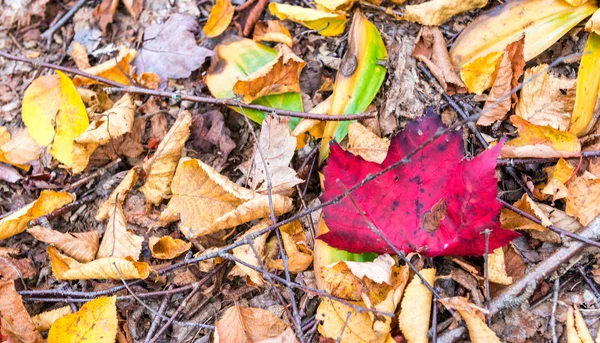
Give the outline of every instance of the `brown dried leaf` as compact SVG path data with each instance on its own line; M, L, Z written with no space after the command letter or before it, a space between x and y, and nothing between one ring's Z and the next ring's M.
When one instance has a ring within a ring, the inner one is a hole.
M177 119L165 137L159 145L153 157L146 162L143 167L148 175L146 182L139 190L143 193L148 202L157 205L161 203L163 199L171 194L171 181L175 173L176 168L186 141L190 134L191 117L188 111L184 111L179 114Z
M79 70L85 70L91 67L89 61L87 48L82 44L76 40L73 40L71 47L71 51L70 55Z
M106 30L109 23L112 23L115 12L119 3L119 0L103 0L101 4L97 6L94 10L93 15L98 21L104 35L106 36Z
M21 254L20 253L20 251L18 248L8 247L0 247L0 257L8 257Z
M583 175L574 177L567 185L569 194L566 200L566 208L565 212L569 215L577 217L580 223L585 226L589 224L600 212L600 179L586 171Z
M230 0L217 0L211 11L208 19L203 29L205 36L213 38L218 36L222 34L227 28L231 22L234 14L235 9Z
M248 0L241 5L236 8L236 12L239 14L234 18L234 23L238 31L238 35L244 37L249 37L256 23L259 19L264 9L268 2L268 0Z
M427 335L429 328L432 299L432 294L425 285L423 285L420 278L415 274L412 280L407 287L401 305L401 310L398 318L399 322L399 326L408 342L415 343L428 343ZM420 273L431 286L434 283L436 270L431 268L421 270Z
M132 231L127 229L127 224L123 210L121 205L118 203L110 213L105 231L96 258L106 258L110 257L119 258L125 258L129 257L136 261L138 260L140 255L144 238L136 235Z
M549 196L554 201L567 197L569 193L566 184L570 179L572 175L575 171L575 167L574 167L564 159L560 158L556 165L550 168L544 168L548 176L548 181L541 191L542 195Z
M43 343L44 339L36 329L35 325L23 304L21 296L16 291L13 281L0 281L0 319L2 323L1 330L2 334L11 338L14 343Z
M31 260L27 258L19 259L8 257L0 257L0 276L4 279L8 280L27 279L32 277L37 274L35 269Z
M365 160L370 162L381 163L386 158L390 143L389 139L379 137L361 124L357 122L349 124L348 131L348 151L363 158Z
M243 96L242 101L246 103L250 103L256 99L266 95L287 93L288 92L300 92L300 87L299 78L302 70L306 64L302 59L295 55L289 47L285 45L277 45L279 52L277 58L245 77L238 79L234 85L233 90L235 94Z
M194 116L191 128L192 143L194 148L201 151L206 151L213 152L215 147L217 147L219 151L219 160L226 161L230 153L237 145L231 137L231 132L225 124L223 114L217 110L211 110L211 111L198 115Z
M126 85L130 85L131 83L130 78L132 74L131 63L137 56L137 52L135 49L121 48L117 57L109 59L105 62L90 68L83 70L84 72L101 77ZM79 86L97 84L101 84L98 81L78 75L73 80L74 86ZM109 1L113 1L111 0L104 0L104 2ZM117 2L119 0L113 0Z
M469 303L467 299L463 297L444 298L440 300L445 307L455 309L461 316L466 323L472 343L501 343L501 342L493 331L485 324L483 316L480 311L485 311L474 305Z
M293 45L293 40L291 35L289 31L283 26L279 20L270 20L266 21L260 21L256 23L254 30L253 40L259 42L270 42L281 43L286 45L291 48Z
M95 220L102 221L109 217L110 213L114 210L115 202L119 202L117 206L122 206L127 194L136 183L138 178L137 168L131 168L123 179L110 195L99 208L96 214Z
M313 258L313 253L306 241L306 237L300 221L296 220L279 228L283 245L288 258L288 270L292 273L296 274L305 270L312 264ZM284 270L284 262L280 259L275 260L270 260L266 263L268 267L280 270Z
M191 247L191 243L179 239L175 239L170 236L164 236L160 238L156 237L149 237L149 247L151 251L153 257L159 259L172 259L188 251Z
M34 316L31 318L36 327L36 330L41 332L49 330L53 323L58 319L64 316L72 313L71 306L65 306L63 307L43 312L39 314Z
M80 262L90 262L94 259L98 250L99 240L99 233L95 231L76 233L62 233L58 231L45 228L41 226L35 226L26 230L35 238L49 245L52 245L63 251L68 255Z
M245 308L237 305L226 309L221 319L217 320L214 338L215 343L229 343L237 342L241 343L264 342L286 342L294 343L298 341L295 338L291 341L287 340L283 341L281 338L289 327L279 318L274 316L270 311L258 308ZM285 337L290 337L287 333Z
M262 266L259 260L264 261L265 257L265 249L267 238L269 234L268 232L258 237L253 240L253 244L254 248L258 254L257 256L251 246L248 244L237 247L232 250L233 255L239 259L247 263L256 267ZM262 277L262 273L237 262L236 265L229 274L231 276L247 276L252 283L259 286L263 285L264 281ZM256 232L266 228L273 224L270 219L264 219L254 226L236 240L237 241L254 232Z

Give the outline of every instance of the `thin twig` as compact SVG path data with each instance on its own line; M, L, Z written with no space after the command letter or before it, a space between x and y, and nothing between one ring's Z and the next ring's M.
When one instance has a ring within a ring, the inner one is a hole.
M348 311L347 314L346 318L343 325L340 333L336 340L336 343L340 343L342 339L344 332L347 327L348 323L352 313L350 312L352 311Z
M188 303L194 295L198 292L200 288L199 286L195 286L192 290L181 303L176 310L168 320L149 343L155 343L158 338L166 331L171 324L175 322L175 319L188 304Z
M63 189L63 191L70 191L77 188L82 185L99 176L103 175L106 171L107 170L117 165L122 161L121 158L117 158L117 159L98 169L92 173L74 182Z
M557 157L555 158L514 158L516 159L508 158L499 158L497 161L497 165L502 166L512 166L528 164L537 163L535 164L553 163L557 162L561 157ZM579 155L566 158L563 159L567 160L573 160L583 158L593 158L600 157L600 150L594 151L581 152Z
M489 305L491 301L490 293L489 274L489 242L491 231L492 230L486 229L482 232L485 236L485 242L484 265L485 287L485 306L488 311L487 322L488 326L492 325L491 324L491 317L489 314Z
M589 286L593 293L595 297L595 303L597 308L600 307L599 301L600 299L600 293L597 288L594 282L588 277L586 272L584 268L580 265L579 267L578 265L578 270L581 275L588 286Z
M147 333L145 338L144 343L148 343L149 341L156 331L158 327L158 325L162 322L162 318L155 316L152 321L151 325ZM165 311L168 303L171 297L171 295L169 294L164 296L163 300L160 306L159 305L158 313L163 314ZM169 285L169 290L173 288L173 285Z
M80 199L66 205L44 216L36 218L28 223L29 227L40 225L45 221L51 221L56 218L95 199L97 194L94 192L85 196Z
M42 38L48 39L49 43L51 39L55 31L56 31L61 27L80 9L88 0L79 0L65 15L47 30L43 33L41 35Z
M552 336L552 342L554 343L558 343L558 339L556 331L556 315L555 317L556 312L559 294L560 288L560 278L557 277L554 281L553 300L551 316L550 320L550 324Z

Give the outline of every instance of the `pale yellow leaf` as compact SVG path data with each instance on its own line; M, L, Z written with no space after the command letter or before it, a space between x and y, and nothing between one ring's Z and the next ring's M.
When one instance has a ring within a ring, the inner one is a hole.
M137 181L138 177L138 173L137 168L131 168L123 179L110 195L98 209L95 219L99 221L102 221L108 218L115 205L117 201L120 207L123 203L125 198L129 191Z
M310 8L307 8L272 2L268 7L270 12L280 20L288 19L305 26L310 29L317 30L320 35L327 36L337 36L344 32L347 20L343 14L331 13Z
M164 236L160 238L156 237L149 237L149 247L154 258L163 259L172 259L186 252L191 248L191 242L186 242L180 239L175 239L170 236Z
M501 343L501 342L493 331L487 326L481 313L481 309L469 303L465 297L453 297L440 300L445 307L455 309L461 316L466 323L469 333L470 338L473 343Z
M352 122L348 128L348 151L363 158L365 160L370 162L381 163L385 160L391 142L388 139L379 137L361 124L357 122Z
M432 300L432 294L416 274L407 287L401 305L401 309L398 320L400 329L401 329L408 343L428 343L428 338L427 333L429 328ZM420 270L420 273L427 282L431 285L434 283L436 270L432 268Z
M45 228L41 226L35 226L26 230L36 239L42 241L47 244L52 245L63 251L68 255L80 262L90 262L94 259L98 250L99 240L99 233L96 231L84 232L62 233L58 231Z
M225 310L224 314L216 323L214 338L214 343L258 343L267 341L278 337L285 332L288 327L280 318L274 316L270 311L258 308L246 308L236 305ZM292 341L284 341L290 343L298 341L295 339ZM273 340L269 342L281 342Z
M13 281L4 281L0 280L0 319L2 323L1 330L2 334L11 338L14 343L42 343L45 341L37 330L35 325L23 304L22 298L16 291Z
M491 282L504 285L509 285L513 283L513 279L507 274L505 262L504 253L502 248L497 248L492 254L488 254L488 259L489 281Z
M60 318L72 313L70 306L65 306L52 310L46 311L34 316L31 318L36 327L36 330L40 331L40 332L49 330L53 323Z
M21 167L39 159L40 153L40 147L34 139L30 135L28 130L20 127L12 136L10 140L4 143L0 146L0 150L3 154L6 161L16 166Z
M284 225L279 228L283 245L288 258L288 270L292 273L296 274L305 270L310 266L313 260L313 253L306 241L306 236L299 220L294 221ZM281 270L285 270L283 261L280 259L271 259L267 261L267 267Z
M410 5L406 6L403 18L405 20L410 21L429 26L438 26L444 23L453 16L457 14L486 6L489 0L432 0L416 5Z
M116 303L116 296L110 297L99 297L84 304L78 312L64 316L55 321L50 329L48 336L48 343L77 343L81 342L108 343L114 343L117 335L118 323Z
M98 120L93 121L83 133L77 137L75 141L82 144L106 144L111 140L127 133L131 132L133 125L135 113L135 106L131 95L125 94L122 98L117 101L111 109L104 112Z
M354 4L357 0L315 0L315 3L319 9L330 12L345 11L349 10Z
M90 68L91 66L89 62L88 53L87 48L76 40L73 40L71 44L71 51L70 55L76 65L78 69L83 70Z
M298 124L291 134L297 137L303 134L308 131L313 137L318 139L323 137L324 122L314 119L302 119ZM322 114L326 114L330 113L332 98L334 97L330 96L327 99L318 104L312 109L308 113Z
M130 63L134 60L137 55L137 51L133 49L129 49L122 46L117 57L108 59L107 61L98 65L82 70L87 73L98 76L126 85L131 85L129 78L132 73ZM72 80L76 86L98 84L101 82L78 75Z
M567 343L583 343L580 338L578 334L577 330L575 326L575 321L573 308L572 306L568 306L567 314L566 319L566 327Z
M293 40L291 35L289 31L282 25L280 21L276 20L269 20L267 21L260 21L255 24L254 31L253 40L259 42L269 42L282 43L286 45L291 48L293 44Z
M134 260L137 261L141 252L144 239L143 237L137 235L127 228L127 222L121 205L117 204L111 212L110 212L105 231L96 257L99 258L109 258L107 257L124 258L130 257Z
M573 216L577 217L580 223L585 226L589 224L600 212L600 179L586 171L583 175L574 177L567 185L569 194L566 200L566 213Z
M264 261L265 255L265 249L267 238L270 232L267 232L254 239L253 242L254 249L248 244L237 247L232 250L233 255L237 258L246 263L257 267L261 267L261 261ZM240 263L236 263L236 265L229 274L231 276L247 276L252 283L259 286L264 284L262 273ZM266 228L273 224L270 219L263 219L236 240L237 242L250 234ZM254 251L259 255L257 256Z
M548 175L548 180L546 186L541 190L542 194L546 195L551 196L553 201L565 198L569 195L568 190L566 184L571 178L571 177L575 171L575 167L562 158L561 158L555 166L551 168L545 169Z
M593 32L600 35L600 10L596 10L592 16L588 21L585 26L585 30L589 32ZM579 1L583 1L585 0L581 0ZM569 2L569 0L566 0L567 1Z

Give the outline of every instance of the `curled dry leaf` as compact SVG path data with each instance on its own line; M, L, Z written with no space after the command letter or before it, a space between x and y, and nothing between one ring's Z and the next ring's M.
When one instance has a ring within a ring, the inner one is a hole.
M489 0L469 0L465 1L461 0L432 0L416 5L410 5L406 6L403 18L405 20L414 22L428 26L440 26L453 16L457 14L486 6Z
M288 270L292 273L296 274L305 270L310 266L313 260L313 253L306 241L306 237L300 221L296 220L279 228L283 245L288 258ZM268 267L280 270L285 270L283 261L280 259L275 260L269 260L267 264Z
M408 342L413 343L428 343L427 333L429 328L432 299L433 295L425 285L423 285L421 279L415 274L412 280L406 288L405 294L402 300L400 313L398 318L399 326ZM423 277L430 285L434 285L436 269L422 269L420 273Z
M28 229L27 230L34 238L47 244L52 245L63 251L68 255L80 262L90 262L94 259L98 250L99 240L99 234L97 231L83 232L64 233L54 230L45 228L41 226L35 226Z
M43 312L39 314L34 316L31 318L36 327L36 330L41 332L49 330L53 323L60 318L72 313L71 306L65 306L59 308Z
M104 112L99 119L92 122L86 130L81 135L77 137L75 141L82 144L96 144L100 145L108 143L112 139L119 137L127 133L131 132L133 125L135 113L135 107L133 99L130 94L125 94L122 98L117 101L111 109Z
M390 144L389 139L379 137L371 131L358 122L354 122L349 125L348 130L348 151L356 155L361 157L365 160L370 162L381 163L385 160Z
M266 5L268 4L268 0L250 0L245 2L236 8L237 15L234 18L234 23L238 31L238 35L242 37L249 37L257 21L258 21L262 14Z
M83 280L94 279L103 280L108 279L117 280L121 280L121 275L124 280L133 279L146 279L152 270L146 262L135 262L131 257L123 258L116 258L114 257L102 258L86 263L80 263L73 259L60 253L56 248L49 246L46 250L50 257L53 274L57 280Z
M110 213L105 231L96 257L99 258L109 258L107 257L124 258L130 257L134 260L137 261L141 252L144 239L143 237L137 235L127 228L127 223L123 209L121 204L115 204L114 208Z
M111 58L105 62L95 66L82 70L86 73L101 77L126 85L130 85L133 72L130 64L137 57L137 51L123 47L119 50L119 54L115 58ZM80 86L96 84L101 84L97 81L83 76L79 76L74 77L73 82L76 86Z
M588 21L585 26L585 30L589 32L593 32L600 35L600 11L596 10L592 16Z
M159 259L172 259L186 252L191 248L191 242L186 242L180 239L175 239L170 236L164 236L160 238L156 237L149 237L149 247L151 251L153 257Z
M116 296L110 297L99 297L84 304L78 312L64 316L55 321L50 329L48 336L48 343L69 343L82 342L111 343L115 342L118 327L118 323L116 303Z
M246 308L236 305L225 310L222 318L218 320L216 324L214 342L219 343L242 342L274 342L297 343L295 336L291 336L285 331L292 330L279 318L274 316L270 311L258 308ZM282 337L289 337L283 341Z
M280 21L276 20L269 20L267 21L259 21L255 26L254 31L253 40L259 42L272 42L281 43L286 45L291 48L293 44L293 40L291 35L289 31L282 25Z
M493 331L485 324L482 312L484 310L468 302L466 298L462 297L453 297L451 298L441 299L440 301L445 307L456 310L461 316L466 323L469 333L470 338L473 343L501 343L501 342Z
M0 256L0 277L6 280L28 279L36 275L37 273L32 262L29 258L24 258L20 259L9 257L4 257Z
M575 171L575 167L562 158L560 158L556 165L556 166L544 169L548 175L548 179L547 183L541 191L542 195L550 196L553 201L565 198L569 195L568 189L566 185Z
M569 215L577 217L580 223L585 226L589 224L600 212L600 179L588 172L584 172L584 174L580 176L576 176L567 184L569 195L566 200L566 208L565 212Z
M204 34L208 37L216 37L222 34L227 28L231 22L234 14L235 9L230 0L217 0L210 13L208 20L203 28Z
M569 305L568 308L566 318L566 325L567 343L593 343L595 342L591 335L587 326L577 306L573 306Z
M575 98L575 80L565 78L564 76L556 77L552 75L546 70L548 66L544 64L525 70L524 80L531 80L525 84L521 90L519 100L515 108L515 114L535 125L544 126L548 125L560 131L566 131L570 124L570 119L574 104Z
M94 10L93 15L98 21L104 35L106 35L106 31L108 24L112 23L115 12L119 3L119 0L103 0Z
M247 263L256 267L260 267L265 258L265 251L266 243L269 232L267 232L258 237L253 240L254 249L248 244L237 247L232 250L233 255L239 259ZM232 276L247 276L252 283L259 286L263 285L264 281L262 277L262 273L242 264L236 262L236 266L232 270L229 275ZM269 219L264 219L255 225L243 235L239 237L236 241L240 240L251 233L259 231L272 225L272 221Z
M95 220L102 221L108 218L110 214L114 209L116 201L118 203L117 206L122 206L123 203L127 194L136 183L138 178L138 173L137 168L132 168L126 175L123 179L110 195L99 208L96 214Z
M0 247L0 257L8 257L21 254L20 253L20 251L18 248L8 247Z
M513 279L507 273L506 268L503 248L498 248L493 251L493 253L488 255L489 273L489 281L495 283L505 285L509 285L513 283Z
M161 203L163 199L171 194L171 182L178 162L181 157L185 143L190 134L191 116L188 111L184 111L179 114L177 119L167 134L161 142L152 158L145 162L143 167L148 176L144 185L139 189L144 195L148 202L157 205Z
M10 337L13 342L34 343L42 343L45 341L37 330L36 332L36 327L24 306L21 296L17 292L14 286L14 282L12 281L0 281L0 319L2 323L1 330L2 335Z
M288 19L297 23L305 26L310 29L317 30L320 35L327 36L337 36L344 32L347 20L343 14L331 13L326 12L309 8L276 3L273 2L269 4L269 10L273 15L282 20Z
M512 124L519 130L519 136L503 145L500 155L506 158L517 158L530 157L535 158L568 157L579 156L581 149L580 143L577 138L573 133L558 131L549 126L540 126L532 124L518 116L514 115L510 117Z
M323 137L323 133L325 122L319 120L311 119L302 119L294 129L291 134L296 137L302 136L305 132L309 132L313 137L318 139ZM327 99L318 104L312 109L308 113L325 114L330 113L332 98L334 97L330 96Z
M251 190L241 187L217 172L211 167L196 159L182 159L176 171L171 188L173 195L166 208L161 214L161 222L164 224L181 219L179 227L186 237L191 238L206 235L239 225L254 220L268 217L270 213L268 196L256 193ZM293 207L291 198L275 194L272 197L275 215L277 216L290 211Z
M20 233L26 230L26 226L29 221L48 214L57 209L75 200L74 196L66 192L57 192L50 190L43 190L38 199L10 215L0 220L0 240L5 239Z
M430 71L438 81L442 87L448 94L452 95L456 93L466 93L466 87L460 78L450 60L449 54L446 46L446 42L440 29L436 27L423 26L417 37L412 56L416 59L426 64Z
M74 39L71 45L71 50L70 55L76 65L78 69L83 70L90 68L91 66L89 62L87 47Z
M295 55L289 47L285 45L277 45L278 55L274 60L266 64L254 72L237 80L234 85L233 90L235 94L242 96L242 101L246 103L251 103L256 99L267 95L294 92L300 92L300 88L299 79L301 71L306 64L302 59Z
M24 128L19 128L13 133L12 137L4 127L0 127L0 161L10 164L28 171L30 167L30 163L38 160L40 155L40 147L34 139L30 135L28 130Z

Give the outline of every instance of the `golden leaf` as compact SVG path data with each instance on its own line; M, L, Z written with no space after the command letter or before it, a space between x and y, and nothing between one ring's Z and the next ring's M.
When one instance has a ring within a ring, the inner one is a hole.
M36 327L36 330L41 332L49 330L53 323L60 318L72 313L70 306L66 306L52 310L46 311L37 315L36 315L31 318Z
M4 127L0 127L0 161L14 165L27 171L30 169L29 163L38 160L40 155L40 147L34 139L30 135L28 130L24 128L18 128L12 137L9 134Z
M19 210L0 220L0 240L9 238L26 230L26 226L29 221L48 214L57 209L75 200L74 196L66 192L57 192L50 190L43 190L40 194L39 198L33 202L25 206Z
M123 179L110 195L99 208L96 214L95 220L102 221L109 217L115 206L115 202L118 202L118 206L122 206L126 196L131 188L136 184L138 177L138 173L137 168L131 168Z
M45 228L41 226L35 226L26 230L35 238L49 245L52 245L63 251L68 255L80 262L90 262L94 259L98 250L99 238L99 233L96 231L84 232L62 233L58 231Z
M1 330L2 334L11 338L14 343L42 343L45 341L37 330L36 332L36 327L24 306L21 296L17 292L12 281L0 281L0 319L2 323Z
M73 259L60 253L56 248L50 246L46 248L51 260L53 274L57 280L79 280L96 279L103 280L107 279L118 280L122 278L126 280L131 279L146 279L152 270L146 262L135 262L131 257L123 258L119 258L111 257L98 259L87 263L80 263Z
M83 342L106 343L114 343L116 338L118 322L116 304L116 296L110 297L99 297L84 304L78 312L64 316L55 321L50 329L48 336L48 343L70 343Z
M279 228L283 245L288 258L288 270L292 273L296 274L305 270L312 264L313 258L313 252L306 241L306 236L299 220L296 220L292 222L284 225ZM280 270L284 270L284 262L280 259L275 260L270 260L266 263L268 267Z
M282 25L280 21L276 20L269 20L267 21L260 21L255 24L254 31L253 40L259 42L271 42L282 43L286 45L291 48L293 44L293 40L291 35L289 31Z
M501 342L493 331L485 324L483 316L481 314L481 309L469 303L465 297L453 297L439 300L445 307L456 310L461 316L466 323L469 333L470 338L473 343L501 343Z
M214 338L215 343L252 342L284 342L277 338L285 333L288 327L280 318L274 316L270 311L258 308L246 308L235 305L225 310L222 318L217 321ZM294 343L298 341L294 337L293 340L286 340L285 342Z
M84 72L114 81L124 85L131 85L129 78L132 73L130 63L134 60L137 55L136 50L122 47L119 52L118 56L116 58L112 58L103 63L87 69L83 70ZM78 75L73 79L73 83L77 86L97 84L101 82Z
M141 252L142 246L144 239L143 237L135 235L132 231L127 229L127 224L124 212L123 213L122 205L116 204L115 208L110 213L105 231L96 257L99 258L109 258L107 257L124 258L130 257L134 260L137 261Z
M71 46L71 51L70 55L76 65L78 69L83 70L90 68L91 66L89 62L88 53L87 48L82 44L75 40L73 40Z
M551 196L553 201L568 197L568 190L566 184L571 178L571 177L575 171L575 167L574 167L564 159L560 158L556 165L551 168L544 168L544 169L548 175L548 180L546 185L540 192L545 195Z
M381 138L359 123L355 122L349 125L348 132L348 151L363 158L365 160L370 162L381 163L385 160L391 142L385 138Z
M175 239L170 236L164 236L160 238L156 237L149 237L149 247L151 251L153 257L159 259L172 259L186 252L191 248L191 242L186 242L180 239Z
M217 0L211 11L208 19L203 29L205 36L210 37L216 37L222 34L227 28L231 22L234 14L235 9L230 0Z
M269 11L280 20L288 19L305 26L310 29L317 30L320 35L327 36L337 36L344 32L347 20L343 14L330 13L309 8L305 8L298 6L294 6L286 4L281 4L273 2L269 4Z
M500 51L498 52L494 52L487 54L465 64L460 71L461 78L467 87L469 92L480 95L487 89L492 86L497 74L499 66L502 61L505 52Z
M191 238L206 235L239 225L254 220L268 217L270 213L268 196L256 193L232 182L211 167L196 159L182 159L173 178L172 189L173 195L166 208L161 214L161 222L164 224L181 219L180 229L186 237ZM277 216L290 211L293 207L291 198L275 194L272 197L275 215Z
M186 141L190 134L191 116L188 111L182 111L179 115L176 121L161 142L152 158L145 163L143 167L148 175L146 182L139 190L143 193L148 202L157 205L166 197L171 194L171 181L172 179Z
M232 250L233 255L237 258L247 263L256 267L261 267L261 261L264 261L265 255L265 250L266 242L269 232L267 232L258 237L253 240L254 251L249 244L248 244L237 247ZM264 284L262 273L237 262L229 275L232 276L247 276L253 284L260 286ZM237 241L254 232L256 232L266 228L273 224L270 219L263 219L236 240ZM258 256L254 253L255 249L258 254Z
M495 283L505 285L509 285L513 283L513 279L507 274L505 262L504 253L502 248L497 248L499 249L494 250L492 254L488 254L489 276L489 281Z
M405 20L414 22L428 26L440 26L453 16L457 14L486 6L489 0L432 0L416 5L410 5L406 6L403 18Z
M104 112L99 119L92 122L86 130L81 135L77 137L75 141L82 144L96 144L100 145L108 143L112 139L119 137L127 133L131 132L133 125L135 113L135 106L131 95L125 94L122 98L117 101L111 109Z
M423 285L421 279L415 274L412 280L406 288L405 294L401 304L401 310L399 316L399 326L408 343L428 343L427 333L429 328L432 299L433 295L425 285ZM436 270L432 268L420 270L420 273L431 286L434 283Z
M509 118L513 124L519 130L519 136L503 145L501 152L501 157L514 158L531 157L538 158L561 157L569 157L578 156L581 150L581 146L577 138L573 133L558 131L549 126L540 126L532 124L518 116L514 115Z
M331 12L346 11L352 8L356 0L315 0L315 4L316 4L318 9L325 11Z
M584 172L584 174L580 176L576 176L567 184L569 195L566 200L566 208L565 212L569 215L577 217L580 223L585 226L589 224L600 212L600 179L588 172Z

